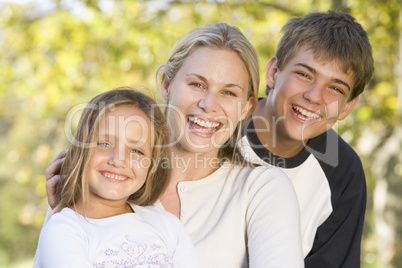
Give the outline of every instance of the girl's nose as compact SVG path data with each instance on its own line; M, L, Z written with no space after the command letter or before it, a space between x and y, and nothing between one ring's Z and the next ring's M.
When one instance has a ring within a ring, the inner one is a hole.
M116 146L110 156L109 161L108 159L108 164L112 165L117 168L125 168L128 166L127 163L128 160L126 154L125 155L125 150L124 148L120 148L117 146Z

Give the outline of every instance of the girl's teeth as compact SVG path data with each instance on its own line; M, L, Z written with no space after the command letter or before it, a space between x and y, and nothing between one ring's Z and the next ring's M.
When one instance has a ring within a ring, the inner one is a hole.
M105 176L109 178L122 181L122 180L126 180L127 178L128 177L120 176L119 176L115 174L108 173L104 173L104 177Z

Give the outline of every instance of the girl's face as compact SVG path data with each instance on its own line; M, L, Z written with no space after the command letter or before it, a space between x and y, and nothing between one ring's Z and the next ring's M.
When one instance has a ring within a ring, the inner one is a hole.
M213 157L217 156L219 148L231 137L240 120L244 119L253 103L251 99L247 100L249 85L249 75L241 59L234 51L201 47L194 50L185 60L174 78L169 82L164 75L161 88L163 95L170 105L169 114L167 119L171 132L171 141L177 148L194 153L207 153Z
M96 134L95 141L97 145L90 160L86 173L89 183L91 201L96 200L119 200L126 199L132 194L141 188L145 182L152 155L152 147L154 143L150 130L151 123L147 116L137 107L128 105L117 106L113 111L108 111L100 121L98 131Z

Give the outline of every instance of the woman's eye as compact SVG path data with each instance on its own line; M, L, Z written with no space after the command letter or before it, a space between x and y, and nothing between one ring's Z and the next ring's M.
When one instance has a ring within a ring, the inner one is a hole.
M105 142L98 142L97 145L99 147L108 147L106 148L111 147L111 145Z
M238 96L233 92L231 91L227 91L227 90L223 92L223 94L231 96L236 96L234 97Z
M136 154L144 155L144 154L141 150L137 149L131 149L131 151L129 152Z

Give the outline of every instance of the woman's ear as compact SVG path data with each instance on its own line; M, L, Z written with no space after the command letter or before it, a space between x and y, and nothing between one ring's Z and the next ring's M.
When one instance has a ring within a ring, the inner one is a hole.
M265 74L266 82L269 87L269 88L273 89L275 85L276 74L278 70L277 65L277 58L274 56L269 59L266 66L266 72Z
M169 99L170 91L170 82L169 82L167 77L163 72L161 83L161 93L165 100L167 101Z
M246 104L245 105L242 111L241 116L241 120L244 120L247 116L249 113L249 112L251 109L255 104L255 99L254 97L250 97Z

